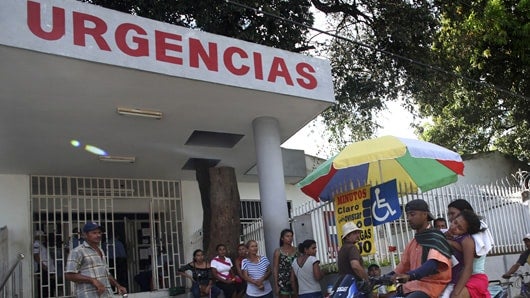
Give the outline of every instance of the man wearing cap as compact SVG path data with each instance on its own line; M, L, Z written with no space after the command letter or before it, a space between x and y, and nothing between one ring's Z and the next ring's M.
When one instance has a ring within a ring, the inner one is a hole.
M527 249L520 255L518 261L501 277L506 278L510 278L512 274L516 272L520 267L520 266L524 266L526 262L527 263L530 264L530 233L529 233L524 236L523 240L525 245Z
M117 288L119 293L123 294L127 293L126 289L117 282L109 273L105 260L105 255L99 246L102 238L102 227L98 224L94 222L89 222L84 225L83 230L85 241L81 244L72 250L68 258L65 276L66 280L71 281L76 283L76 297L82 298L109 297L113 296L111 285Z
M362 229L357 226L354 222L346 222L342 228L342 238L343 244L338 253L337 263L338 267L339 275L343 275L350 274L354 276L358 279L368 281L369 278L367 272L364 270L362 258L356 244L359 240Z
M402 255L401 260L393 272L389 273L394 281L398 281L404 283L402 287L403 293L406 297L413 298L439 297L451 279L451 249L443 234L438 230L432 228L430 223L434 218L430 212L428 204L424 200L416 199L406 204L405 208L407 220L412 229L416 231L415 237L407 245Z

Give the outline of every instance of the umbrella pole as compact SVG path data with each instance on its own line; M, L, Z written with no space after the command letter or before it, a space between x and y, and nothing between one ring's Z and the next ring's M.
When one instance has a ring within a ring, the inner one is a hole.
M390 246L393 246L392 241L392 236L390 226L390 222L389 224L388 222L384 224L385 226L386 233L385 233L389 239L388 240L388 245L387 249L389 250ZM396 267L395 257L395 253L394 251L390 251L390 256L391 260L390 260L392 268L393 269L397 268ZM380 176L380 183L383 183L383 176L382 171L381 160L378 160L378 165Z

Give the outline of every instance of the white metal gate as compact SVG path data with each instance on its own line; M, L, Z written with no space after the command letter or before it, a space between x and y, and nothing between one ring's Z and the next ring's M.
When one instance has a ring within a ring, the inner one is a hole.
M154 268L153 273L155 282L157 281L155 289L171 288L183 285L182 281L178 274L178 269L180 265L185 263L184 256L181 252L183 251L182 226L182 217L180 201L161 198L156 198L151 201L151 221L153 225L152 234L152 243L154 243L154 250L156 253L153 264Z
M176 270L183 261L182 225L182 206L180 196L180 182L174 181L72 177L31 176L31 206L33 213L32 224L35 237L33 244L44 248L40 253L48 264L48 271L43 270L41 266L34 260L34 297L61 297L74 295L74 284L65 282L63 273L69 251L73 248L75 234L74 229L81 231L84 224L88 221L96 221L105 228L105 239L101 248L106 252L109 269L117 280L125 279L129 285L129 292L148 290L166 289L183 285L183 280L176 274ZM117 230L123 230L126 239L127 255L126 270L119 266L116 258L108 258L115 255L115 245L118 234ZM141 288L137 282L139 278L147 278L148 289ZM141 206L139 211L126 213L130 206Z

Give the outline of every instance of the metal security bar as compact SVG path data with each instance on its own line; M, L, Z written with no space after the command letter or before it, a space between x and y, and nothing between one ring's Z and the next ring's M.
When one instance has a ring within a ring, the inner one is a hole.
M172 288L183 285L183 281L178 274L178 269L180 265L185 263L184 256L179 252L183 251L182 226L182 216L181 212L180 201L158 198L152 200L151 209L151 215L153 226L152 243L155 245L153 249L156 253L154 260L154 268L153 273L155 282L155 288L158 289Z
M72 240L74 228L81 229L86 221L95 221L104 227L105 231L113 230L113 203L111 198L98 196L102 193L89 193L83 192L74 196L68 195L68 189L79 189L79 185L86 185L85 181L77 179L56 179L49 176L46 180L36 179L38 195L32 195L34 237L33 248L33 257L34 283L36 291L35 297L60 297L73 294L74 290L73 286L65 281L64 274L68 252L74 248ZM114 269L115 264L109 264L109 269ZM91 181L87 185L92 185Z
M250 224L248 224L244 227L243 232L243 243L246 243L245 244L250 240L254 240L257 242L258 246L258 254L263 255L266 253L265 240L263 228L263 223L262 219L258 219L256 220Z

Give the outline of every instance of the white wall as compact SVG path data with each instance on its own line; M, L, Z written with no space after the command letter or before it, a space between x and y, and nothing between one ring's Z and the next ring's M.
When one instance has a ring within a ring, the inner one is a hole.
M183 244L185 260L189 262L192 260L192 253L193 247L191 242L193 233L202 227L203 215L201 199L197 181L181 181L181 194L183 205L183 235L184 242Z
M32 276L30 271L33 258L31 249L32 245L31 218L29 195L29 176L23 175L0 175L0 226L7 226L8 231L9 251L9 264L13 264L18 254L21 253L25 255L25 259L22 261L23 267L23 274L24 292L23 297L32 297L31 290Z
M464 160L465 167L463 177L459 176L458 179L457 184L490 184L513 174L520 168L526 166L518 162L515 158L511 158L499 152L488 152L473 155L468 159Z

